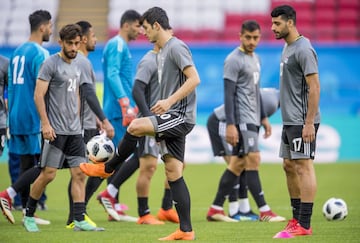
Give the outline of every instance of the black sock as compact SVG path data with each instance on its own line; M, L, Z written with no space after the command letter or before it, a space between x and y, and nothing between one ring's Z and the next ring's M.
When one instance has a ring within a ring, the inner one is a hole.
M230 202L237 202L237 201L239 197L239 193L238 195L240 185L239 180L240 182L240 178L239 176L236 180L236 181L229 195L228 200Z
M309 229L310 227L311 216L312 216L313 203L303 203L302 201L300 208L300 215L299 224L306 229Z
M119 188L139 167L139 159L137 153L134 153L132 157L130 159L123 163L119 170L117 170L115 174L112 176L111 180L111 184L112 184L117 188Z
M183 178L184 177L182 177L175 181L169 181L169 186L170 184L171 191L175 205L179 218L180 222L180 229L184 232L191 232L192 230L191 220L190 215L190 207L191 209L190 195L187 186Z
M73 222L74 217L73 212L73 203L71 190L72 180L71 178L68 185L68 190L69 206L69 212L68 219L66 225L68 225Z
M86 184L85 191L85 204L86 206L92 196L96 191L99 187L104 179L99 177L88 177Z
M148 206L148 197L139 197L137 198L138 202L138 215L141 217L145 215L150 214L150 210Z
M131 133L126 132L122 140L119 142L117 154L108 162L105 165L105 170L107 173L111 173L115 169L118 164L124 162L134 151L136 147L139 138L130 134Z
M247 180L247 172L246 170L242 170L244 171L240 174L239 181L240 186L238 190L238 195L239 199L243 199L248 198L248 188L246 180Z
M83 202L76 202L73 204L74 216L74 220L78 221L79 222L84 220L85 208L85 203Z
M26 206L30 191L30 186L36 179L39 175L42 169L37 167L33 167L23 172L18 178L12 185L13 189L18 193L20 193L22 203L22 207L25 208Z
M299 221L300 215L300 208L301 202L300 198L291 198L290 201L291 199L291 203L293 218L296 219L298 221Z
M34 214L36 210L37 206L37 204L38 200L35 199L30 196L29 195L28 201L26 206L25 215L25 216L30 217L34 217Z
M167 210L171 209L173 205L172 198L171 190L169 189L164 189L164 195L162 200L162 204L161 208L165 210Z
M247 180L247 184L248 188L252 195L256 203L258 208L262 207L262 206L266 205L265 199L264 197L264 193L262 190L261 184L258 171L256 170L247 170L246 175Z
M213 200L213 205L221 206L222 207L226 198L230 193L234 184L236 183L236 179L239 177L234 174L230 170L226 169L223 174L221 178L218 186L218 190L214 202Z

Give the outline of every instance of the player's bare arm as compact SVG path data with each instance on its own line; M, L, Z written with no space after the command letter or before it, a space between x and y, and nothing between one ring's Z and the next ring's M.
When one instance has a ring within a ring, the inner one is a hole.
M34 95L34 99L41 121L43 137L45 139L52 141L56 138L56 136L55 132L50 123L47 115L45 106L45 102L44 98L47 92L49 84L49 82L44 81L40 79L37 79Z
M166 99L162 100L159 100L151 109L152 112L156 114L162 114L170 109L170 107L174 104L187 96L199 85L200 81L200 79L197 71L195 67L193 66L187 66L183 71L183 72L187 78L187 79L183 85L173 94Z
M268 117L266 117L262 119L261 122L261 123L264 128L265 132L263 136L265 138L267 138L271 136L272 132L272 128L270 123Z
M315 115L316 115L319 103L320 91L320 85L319 78L317 73L314 73L309 75L305 77L307 84L309 88L308 101L308 110L302 134L303 140L308 143L314 141L315 137L315 130L314 123Z

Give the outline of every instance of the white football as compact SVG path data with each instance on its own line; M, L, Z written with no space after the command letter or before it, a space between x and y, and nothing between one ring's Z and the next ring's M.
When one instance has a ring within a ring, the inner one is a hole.
M326 219L330 221L334 220L338 220L337 221L345 219L348 214L347 206L344 200L339 198L330 198L324 203L323 208L323 214Z
M100 134L102 135L97 135L91 138L88 142L86 146L88 158L94 163L104 163L108 161L113 157L115 150L114 144L113 144L112 140L107 137L105 136L107 135Z

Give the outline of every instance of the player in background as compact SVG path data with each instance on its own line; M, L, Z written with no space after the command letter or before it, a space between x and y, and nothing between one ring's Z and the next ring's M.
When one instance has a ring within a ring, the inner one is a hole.
M8 77L8 73L9 59L1 55L0 56L0 157L2 154L6 143L7 125L7 95Z
M278 238L307 235L312 235L311 219L314 201L317 188L316 177L313 161L315 156L316 144L316 137L320 122L320 112L319 107L320 91L320 87L318 65L318 58L316 52L308 39L300 35L296 27L296 12L290 5L283 5L274 8L271 13L272 21L272 29L276 39L284 39L285 43L281 56L280 69L280 99L283 128L280 149L280 155L283 159L283 166L286 176L289 195L293 213L293 217L288 223L284 230L273 236Z
M41 143L40 124L40 119L34 101L34 93L37 75L40 68L45 59L49 56L49 52L41 46L43 42L49 41L52 31L52 27L51 14L45 10L38 10L29 15L30 31L31 33L28 41L17 48L12 55L9 64L8 106L9 112L9 129L10 135L9 144L9 152L20 155L20 175L37 164L39 159ZM30 188L30 183L21 188L21 196L23 209L25 209L27 199L28 199ZM4 191L0 193L1 202L8 201L16 195L16 191ZM37 224L49 224L49 221L36 217ZM8 212L6 204L1 204L2 210ZM11 223L14 223L13 218L7 217ZM5 216L10 216L6 212Z
M148 204L148 199L151 179L157 167L159 151L159 147L154 137L146 136L140 139L138 147L139 159L139 173L136 185L138 204L138 212L139 218L137 221L138 224L164 224L164 222L160 221L150 214L150 210ZM146 117L154 115L150 109L160 97L160 86L158 80L158 71L156 59L159 48L155 43L153 50L149 51L145 55L140 61L138 65L132 93L139 111L138 117ZM108 214L115 218L118 216L115 208L115 197L120 186L119 182L124 174L123 170L126 166L124 165L116 172L106 190L100 193L98 197L102 203ZM158 213L158 218L164 221L179 222L178 216L176 212L172 207L172 198L170 188L166 180L164 195L162 202L162 206ZM134 163L136 160L129 160L125 163Z
M266 203L263 192L261 188L261 184L258 172L260 164L255 164L255 165L245 169L238 179L238 183L235 184L228 198L229 202L229 216L234 219L241 221L255 221L259 220L261 221L276 222L285 221L285 218L277 215L268 216L263 214L261 218L251 210L249 200L247 195L248 189L251 192L259 210L263 210L268 211L270 207ZM214 156L222 156L227 164L229 164L232 151L232 146L226 142L226 118L224 105L215 108L213 112L208 118L207 127ZM266 117L270 117L279 108L279 91L272 88L265 88L260 90L262 104L262 108Z
M260 219L264 221L280 221L285 219L274 214L266 203L264 197L261 187L258 170L261 158L258 143L259 129L262 124L265 131L264 138L271 136L271 126L266 115L261 107L262 105L260 93L260 61L255 51L261 36L260 25L254 20L243 21L240 33L240 46L232 51L225 59L224 68L224 91L226 123L226 140L233 148L229 163L220 180L217 193L213 202L207 213L207 221L239 222L237 220L226 216L223 209L223 205L226 198L231 192L233 186L237 184L238 178L245 168L249 168L246 174L252 179L248 181L248 186L252 187L253 195L260 204Z
M127 10L122 15L120 22L120 26L119 33L108 41L105 46L103 52L103 61L104 84L103 107L105 113L115 130L115 135L112 140L115 145L119 143L125 132L128 125L136 116L135 104L131 95L133 83L132 66L132 59L128 44L131 41L136 40L141 31L140 20L140 14L134 10ZM124 166L123 171L125 175L120 178L119 186L132 175L139 165L137 154L136 152L129 160L135 160L130 163L124 163L119 166ZM108 221L118 220L119 221L125 221L136 222L137 218L125 214L124 210L128 207L119 203L119 195L117 195L115 206L118 214L115 218L109 215ZM98 188L103 180L102 178L94 177L88 178L87 187L89 198ZM108 185L112 180L112 176L108 180ZM102 198L98 198L100 202Z
M166 237L161 238L158 240L195 240L195 234L191 225L190 206L190 193L183 177L185 144L186 135L192 130L195 125L196 117L196 88L200 81L196 68L193 62L190 50L185 43L173 36L168 30L170 28L169 20L165 11L158 7L154 7L147 10L142 16L142 21L146 36L151 43L155 43L159 45L160 49L158 56L158 69L160 88L160 98L150 110L156 115L134 119L128 127L126 133L118 146L118 150L113 159L106 163L96 164L81 163L80 167L83 172L90 176L94 176L109 177L114 171L118 164L122 162L133 153L140 137L147 135L152 135L160 142L162 157L165 163L166 176L169 183L173 199L180 221L180 228L173 233Z
M102 123L103 128L110 132L111 125L103 113L97 99L92 81L86 79L77 62L81 60L76 58L80 45L82 34L81 26L74 24L70 24L61 28L59 34L60 38L59 43L61 47L61 51L49 57L43 64L40 69L36 84L34 99L41 120L44 143L41 155L41 172L33 184L30 193L26 208L26 214L24 218L24 226L27 231L31 232L35 232L39 231L34 219L37 202L46 186L49 183L55 178L57 169L62 168L65 160L70 168L72 183L72 196L73 200L75 231L101 231L105 229L96 227L88 223L85 219L85 181L86 177L81 171L79 167L80 163L86 161L85 154L85 145L83 140L81 123L79 113L80 107L79 94L86 98L86 101ZM114 134L108 133L109 138Z

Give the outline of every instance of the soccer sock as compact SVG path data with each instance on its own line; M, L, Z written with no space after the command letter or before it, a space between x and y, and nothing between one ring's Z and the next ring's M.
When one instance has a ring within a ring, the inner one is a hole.
M293 218L297 220L298 221L299 221L300 215L300 208L301 202L300 198L291 198L291 203Z
M11 199L15 199L14 198L17 194L17 193L12 186L11 186L6 189L6 190L8 194Z
M12 183L12 187L16 192L20 192L26 185L29 185L33 183L39 175L41 171L41 168L37 167L32 167L19 176L19 177L13 185Z
M232 189L230 194L229 195L229 199L228 197L229 202L237 202L239 196L238 195L240 185L239 183L240 177L238 177L235 184L234 183L233 189Z
M28 201L26 206L25 215L25 216L30 217L34 217L34 214L36 210L38 200L35 199L30 196L29 195Z
M145 215L150 214L150 210L148 206L148 197L139 197L137 198L138 202L138 215L141 217Z
M167 210L171 209L173 205L172 198L171 190L166 188L164 190L164 195L162 200L162 204L161 208L165 210Z
M240 213L245 213L243 214L250 212L251 208L250 210L250 206L249 199L247 198L241 198L243 199L239 199L239 209Z
M74 220L78 221L79 222L80 222L84 220L85 208L85 203L83 202L76 202L73 204L74 216Z
M238 196L241 200L242 199L248 198L247 190L248 192L248 190L246 178L247 178L247 172L246 170L242 170L244 171L240 174L239 181L240 187L238 189Z
M139 168L139 159L136 151L131 158L124 163L122 165L112 178L111 180L111 184L113 184L117 189Z
M264 193L262 190L261 184L258 171L256 170L249 170L246 172L247 180L247 185L256 203L258 208L260 208L266 205L265 199L264 197Z
M227 195L229 195L233 187L233 186L236 182L236 180L238 176L231 172L230 170L226 169L223 174L220 180L217 193L215 198L213 202L213 205L217 205L218 206L223 207L223 205Z
M86 184L85 191L85 205L87 205L89 201L92 196L96 191L99 187L104 179L99 177L88 177Z
M183 177L182 177L175 181L169 181L169 183L175 206L179 217L180 223L180 229L184 232L191 232L192 230L191 220L190 215L190 207L191 209L190 195L187 186Z
M118 146L118 150L114 157L109 161L110 162L105 163L105 172L110 173L115 169L118 164L126 160L134 151L136 147L139 138L130 134L131 133L126 132L123 138L120 142Z
M234 201L230 202L229 200L228 210L229 212L229 216L233 216L237 214L238 214L239 210L239 206L238 201Z
M114 184L109 184L107 187L107 191L111 197L115 198L117 196L118 192L118 188L113 185Z
M306 229L309 229L310 227L311 216L312 216L313 203L305 203L301 202L300 209L300 213L299 224Z
M68 219L66 225L68 225L73 222L74 217L73 212L73 203L71 190L72 180L71 178L68 185L68 191L69 207L69 212Z

